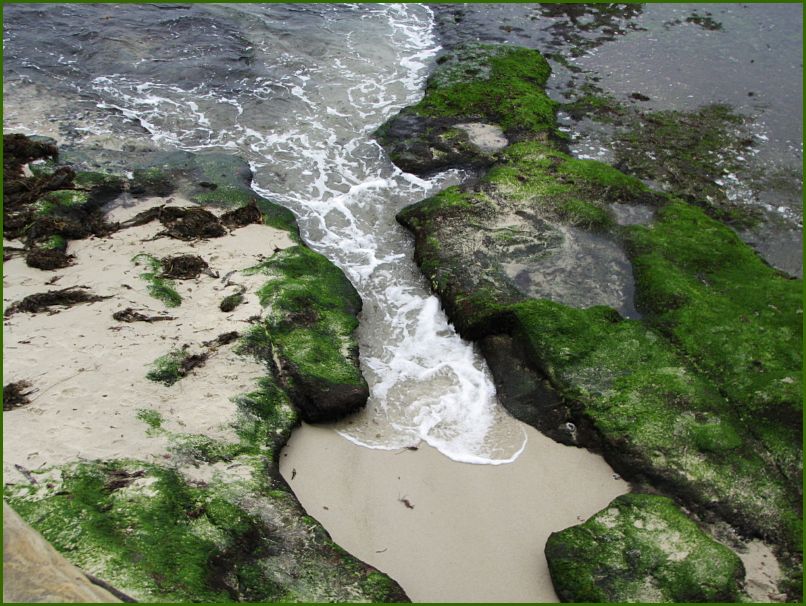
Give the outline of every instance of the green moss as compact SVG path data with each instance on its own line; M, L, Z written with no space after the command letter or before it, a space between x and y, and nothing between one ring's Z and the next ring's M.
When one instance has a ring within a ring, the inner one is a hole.
M636 176L665 184L676 194L682 196L689 202L702 205L709 211L740 226L748 226L755 221L752 214L730 203L726 195L724 187L717 182L726 175L739 169L737 157L745 151L738 129L745 120L728 105L712 104L693 112L665 111L641 114L632 118L627 128L616 132L615 148L617 164Z
M43 196L36 202L35 209L36 216L44 216L58 214L59 212L68 210L83 206L88 203L89 197L86 192L78 190L58 190L49 192Z
M120 177L100 172L84 171L80 171L75 173L74 183L77 187L86 190L121 190L123 185L123 181Z
M157 430L161 428L164 421L162 415L158 411L151 409L140 409L137 413L137 418L147 424L153 430Z
M600 191L603 196L611 200L630 200L648 191L647 187L637 178L627 175L607 164L593 160L584 160L568 158L558 168L559 174L570 176L575 184L596 191Z
M221 186L214 189L196 195L192 197L192 201L204 205L221 206L231 208L236 208L248 205L256 200L257 196L251 191L238 186Z
M635 226L630 230L629 243L637 284L638 303L654 325L677 344L737 407L743 419L750 425L758 422L759 416L799 423L802 411L802 280L787 279L765 263L729 229L694 207L675 202L659 212L656 223L650 227Z
M727 402L711 383L692 370L670 344L640 322L622 320L615 311L601 306L578 311L549 301L532 300L509 307L512 318L497 323L513 322L514 336L527 347L528 355L559 391L596 430L619 458L626 457L633 472L639 471L705 508L719 507L737 524L749 526L768 538L796 547L801 539L795 532L797 516L793 491L778 469L764 457L764 447L742 422L732 403Z
M230 580L249 561L266 553L268 531L257 518L214 493L188 485L175 471L139 462L116 461L96 464L81 464L64 468L60 489L44 490L32 497L14 493L6 495L14 508L75 564L90 572L103 568L105 580L138 598L150 601L211 602L232 601L240 593ZM254 576L248 581L250 593L262 601L277 599L276 588L267 574ZM127 487L135 481L148 484L145 490L133 490ZM242 549L250 549L252 553L243 554Z
M48 240L43 244L43 248L51 250L55 250L66 251L67 247L67 240L63 236L59 235L53 235L48 238Z
M545 548L554 587L563 601L577 602L733 602L740 598L744 569L738 556L706 535L667 498L642 494L622 495L585 523L551 535Z
M424 99L413 108L417 114L432 117L477 117L486 121L498 123L506 132L524 131L534 134L554 130L556 103L545 94L543 87L550 73L549 65L539 52L525 48L491 45L469 44L454 49L442 61L428 81Z
M284 230L289 232L293 240L300 242L299 233L299 229L294 215L292 211L280 205L258 196L257 205L264 217L265 224L275 228Z
M33 176L38 177L49 176L53 174L58 166L57 162L51 159L46 160L39 160L29 163L28 166Z
M181 371L181 367L186 355L183 350L174 350L167 354L157 359L153 364L151 369L146 376L149 380L162 383L167 386L171 386L185 376Z
M357 326L356 314L360 308L360 298L344 275L324 257L302 246L295 246L282 251L260 266L258 270L273 277L258 292L262 305L270 309L267 319L269 337L277 354L296 369L300 376L310 380L320 380L336 383L361 384L363 379L354 361L356 345L353 333Z
M159 167L134 169L130 185L130 190L133 194L142 195L165 196L170 195L176 188L172 175L167 171Z
M154 257L146 253L142 253L135 256L132 260L136 266L144 265L150 269L139 276L148 283L148 291L151 296L161 301L168 307L176 307L181 304L182 298L176 290L173 281L159 276L162 268L160 261Z
M249 445L211 438L201 434L172 434L170 438L171 443L168 450L181 458L189 458L196 462L212 464L219 462L229 462L241 455L248 453L252 450Z

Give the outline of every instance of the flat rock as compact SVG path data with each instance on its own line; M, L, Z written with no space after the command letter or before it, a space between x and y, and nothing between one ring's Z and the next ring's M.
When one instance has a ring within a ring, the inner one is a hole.
M90 582L80 569L70 563L60 554L37 532L27 524L22 519L5 501L3 507L3 539L4 553L3 576L3 601L7 603L56 602L104 603L121 602L118 598L106 590Z

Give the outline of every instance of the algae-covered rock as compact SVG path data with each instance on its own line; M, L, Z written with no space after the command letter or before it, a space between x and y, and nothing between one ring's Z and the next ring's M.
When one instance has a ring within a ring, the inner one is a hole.
M622 476L675 496L686 507L727 522L745 534L773 542L789 570L799 568L801 548L802 449L801 445L802 281L789 279L767 265L725 225L708 217L709 205L684 202L672 194L654 192L638 179L600 162L573 158L565 152L550 119L511 137L517 141L497 153L489 169L470 185L451 187L400 212L397 220L415 234L415 259L461 335L480 342L493 370L502 404L516 416L558 440L597 449ZM475 57L464 71L457 65L432 83L423 101L400 115L423 113L423 106L438 114L430 97L439 86L485 86L491 83L492 59L480 67ZM507 106L473 109L490 121Z
M479 125L483 128L499 127L508 140L516 140L525 136L541 136L551 132L555 122L554 112L555 104L545 93L543 87L550 73L549 65L539 53L529 49L500 45L465 44L440 57L437 68L427 81L425 97L417 105L406 108L378 129L375 135L388 152L392 161L406 171L422 174L453 166L474 167L488 166L495 161L497 145L487 146L475 135Z
M304 419L311 422L335 420L365 405L369 392L358 362L358 346L355 334L358 323L356 316L361 311L361 300L354 288L341 271L320 255L305 247L295 246L280 252L253 270L268 275L270 279L259 292L261 303L270 309L262 330L265 339L278 358L281 375L295 405L299 407Z
M583 524L553 534L549 537L545 550L553 583L559 597L568 602L732 602L739 599L745 570L738 556L706 535L666 497L643 494L629 494L618 497L605 508Z

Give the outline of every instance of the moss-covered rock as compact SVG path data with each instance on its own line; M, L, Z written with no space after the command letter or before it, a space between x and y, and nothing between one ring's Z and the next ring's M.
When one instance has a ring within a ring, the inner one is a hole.
M499 126L510 140L526 137L555 137L555 104L546 94L543 87L550 73L549 65L538 51L503 45L466 44L455 48L438 60L438 66L427 82L425 96L417 105L406 108L378 129L376 136L396 164L405 170L419 174L427 174L451 166L488 166L497 157L473 142L464 130L456 128L458 124L474 121Z
M788 279L769 267L726 226L706 216L714 213L708 202L694 204L651 190L637 178L598 161L573 159L543 131L528 134L499 153L487 172L471 185L447 189L400 212L397 219L415 234L415 258L461 335L481 342L500 387L499 396L512 413L558 440L596 448L625 477L673 495L690 509L724 520L747 535L762 537L774 544L788 569L799 568L802 526L801 370L802 366L802 281ZM649 225L621 225L616 211L628 206L649 211ZM489 64L481 70L471 62L469 72L456 68L458 82L438 84L460 86L463 79L489 80ZM692 153L708 155L723 131L705 132ZM732 122L731 114L713 107L713 119ZM414 115L416 108L408 108L400 115Z
M555 589L562 600L570 602L732 602L740 599L744 568L738 556L706 535L666 497L642 494L631 494L618 497L605 508L583 524L552 534L547 543L545 551Z
M33 472L41 482L5 486L5 498L71 562L143 602L406 602L403 590L389 577L352 557L333 542L321 526L306 514L279 473L279 454L301 417L288 395L274 378L272 349L265 340L250 332L235 349L266 364L268 374L252 390L234 398L238 413L232 425L236 438L212 438L206 435L172 432L164 415L151 408L137 412L147 435L168 440L168 453L160 465L133 460L86 462ZM212 480L190 481L183 469L210 469Z
M270 279L259 292L261 303L269 309L264 325L256 329L253 340L266 340L265 346L274 351L279 361L281 376L296 406L300 408L303 418L308 421L334 420L364 406L368 397L368 387L361 373L358 361L358 344L354 333L358 325L357 316L361 308L361 300L354 288L341 271L321 255L303 246L295 246L277 253L265 262L250 271L266 274Z

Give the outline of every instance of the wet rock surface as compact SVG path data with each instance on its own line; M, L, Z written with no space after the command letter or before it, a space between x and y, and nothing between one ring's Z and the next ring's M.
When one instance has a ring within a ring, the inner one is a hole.
M548 119L541 134L520 133L475 183L449 188L400 212L397 219L415 234L415 258L461 335L483 343L504 406L554 439L599 450L623 477L667 494L706 519L725 520L747 537L759 536L773 544L792 575L799 567L801 548L801 366L801 283L769 267L721 221L735 220L696 200L693 191L662 193L602 162L572 158ZM602 576L580 570L584 583L597 588L625 581L626 569L615 567ZM654 589L642 597L656 599L686 599L682 594L663 594ZM491 70L473 66L472 74L489 86ZM727 594L716 592L707 599L735 599L735 578ZM593 543L614 540L607 528ZM523 86L541 87L540 81L523 78ZM431 104L428 91L418 107ZM790 600L800 595L795 583Z

